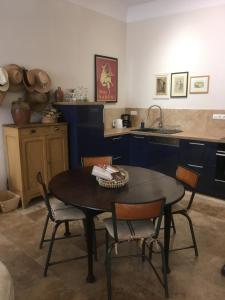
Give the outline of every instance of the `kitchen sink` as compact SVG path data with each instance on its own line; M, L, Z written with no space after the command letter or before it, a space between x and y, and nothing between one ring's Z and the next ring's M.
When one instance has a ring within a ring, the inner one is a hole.
M142 128L138 129L132 130L133 131L145 132L165 134L173 134L182 132L183 131L178 129L164 128Z

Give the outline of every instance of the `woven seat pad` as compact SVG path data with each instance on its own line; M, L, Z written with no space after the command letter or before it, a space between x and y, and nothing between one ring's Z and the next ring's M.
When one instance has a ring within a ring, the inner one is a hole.
M112 213L110 212L106 212L102 213L98 215L97 216L98 221L103 222L104 222L105 219L111 219L112 217Z
M65 203L58 199L54 197L51 197L50 203L53 210L62 209L64 209L66 207L72 207L74 206L68 205L65 204Z
M148 238L155 232L154 225L150 220L133 221L129 221L132 226L133 229L135 234L132 233L129 228L127 221L125 221L117 220L117 227L118 239L121 241L135 239ZM106 219L103 221L107 230L110 235L114 238L113 222L112 219Z
M61 201L55 198L54 198L51 204L53 215L56 221L73 220L78 220L85 219L85 215L81 209L80 211L80 209L70 205L66 205Z

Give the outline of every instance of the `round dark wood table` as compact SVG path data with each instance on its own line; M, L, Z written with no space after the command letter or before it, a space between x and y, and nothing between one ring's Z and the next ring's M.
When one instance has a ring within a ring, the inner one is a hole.
M140 203L148 202L152 199L153 200L165 197L166 201L165 209L164 244L167 270L169 273L169 253L170 235L171 213L171 205L181 200L185 193L184 186L175 179L158 172L143 168L131 166L120 166L129 172L129 182L125 187L117 189L107 189L100 186L98 184L95 177L91 175L92 168L82 168L63 172L53 177L49 184L49 190L53 195L65 203L73 205L82 209L86 215L86 234L88 257L88 269L87 282L95 282L95 277L93 271L93 236L94 225L93 217L102 212L111 212L111 203L114 201Z

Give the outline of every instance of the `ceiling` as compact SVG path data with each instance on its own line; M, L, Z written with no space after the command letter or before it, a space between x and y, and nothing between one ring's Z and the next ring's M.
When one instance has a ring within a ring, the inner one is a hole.
M127 7L135 5L137 5L149 2L155 1L157 0L120 0L120 2L124 2L127 6Z
M216 6L225 4L225 0L64 0L69 1L79 5L103 14L107 15L125 22L133 22L142 20L152 18L169 15L196 10L203 8Z

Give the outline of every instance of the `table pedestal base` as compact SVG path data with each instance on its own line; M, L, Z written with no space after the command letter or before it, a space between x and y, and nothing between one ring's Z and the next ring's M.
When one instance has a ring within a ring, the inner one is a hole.
M97 280L96 279L94 275L88 275L86 279L87 282L89 283L93 283Z

